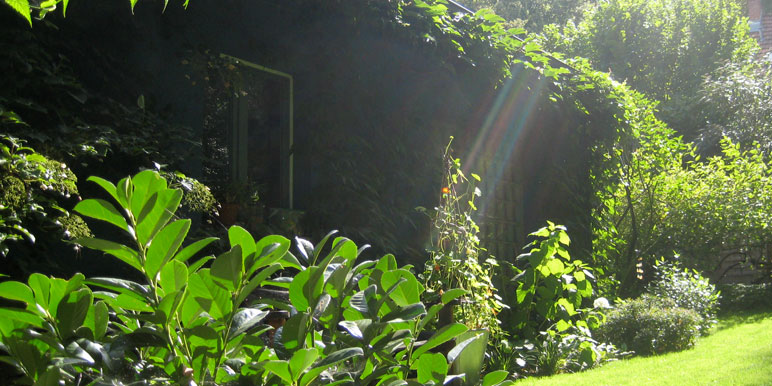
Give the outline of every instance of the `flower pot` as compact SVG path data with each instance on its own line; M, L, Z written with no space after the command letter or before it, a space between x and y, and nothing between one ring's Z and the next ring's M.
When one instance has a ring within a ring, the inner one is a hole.
M479 329L475 330L470 330L462 334L455 338L456 345L470 338L476 339L466 346L453 363L451 369L451 374L465 374L465 379L461 380L457 380L452 383L455 385L472 386L477 384L480 379L482 369L484 362L487 345L489 337L489 331L484 329Z

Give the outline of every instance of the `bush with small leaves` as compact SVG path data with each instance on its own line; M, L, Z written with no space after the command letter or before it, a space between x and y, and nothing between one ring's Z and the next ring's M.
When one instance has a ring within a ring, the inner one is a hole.
M712 284L697 271L692 269L683 268L678 261L668 261L661 259L656 262L654 268L657 278L649 285L647 292L655 297L671 299L677 306L695 311L702 319L700 326L700 333L704 336L716 321L715 316L718 309L720 293L713 284Z
M608 313L606 321L597 332L598 339L602 341L608 341L625 350L631 350L640 355L651 355L683 350L692 347L699 334L699 328L703 321L701 317L693 310L677 307L676 303L669 299L658 299L648 295L644 295L640 298L623 302Z
M720 286L722 295L720 299L720 313L725 314L742 311L772 310L772 283L748 284L736 283L738 284L728 284Z

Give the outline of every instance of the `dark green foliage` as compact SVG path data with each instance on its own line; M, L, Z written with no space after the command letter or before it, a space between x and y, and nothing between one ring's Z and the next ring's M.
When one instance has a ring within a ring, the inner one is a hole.
M103 277L86 280L80 273L68 281L33 273L25 283L14 281L0 282L0 296L20 305L0 308L0 341L8 356L3 358L20 372L19 384L50 382L80 382L123 383L141 381L210 384L238 383L307 385L357 381L367 385L377 381L403 384L413 369L422 384L442 384L461 376L447 374L450 366L475 337L456 343L447 354L428 351L469 330L456 322L432 332L427 340L418 341L418 336L445 305L465 292L449 290L439 303L427 308L419 301L424 288L407 267L399 268L391 254L376 261L355 262L363 249L341 236L327 246L331 233L316 246L297 238L299 260L290 251L290 241L280 236L268 236L256 242L243 228L231 227L228 231L230 249L216 257L192 258L214 239L185 243L191 220L173 218L183 196L155 171L145 171L114 184L101 178L91 177L115 202L92 198L79 203L74 210L84 215L108 223L122 231L126 244L97 238L78 238L80 244L101 251L134 268L141 282ZM245 303L250 293L263 286L288 288L289 301L263 299ZM262 336L271 329L266 318L276 309L293 310L277 335ZM486 385L508 385L507 373L497 372L483 378Z
M581 22L575 25L571 23L562 28L552 27L545 31L551 49L571 55L576 55L588 58L596 69L610 72L614 78L625 82L633 88L660 102L660 114L663 120L690 139L695 138L705 122L699 122L693 111L699 99L696 94L704 77L728 61L743 61L751 57L757 46L748 33L748 27L741 1L731 0L678 0L613 0L601 2L587 11Z
M605 310L601 306L605 299L599 299L598 306L589 307L585 304L593 297L594 269L578 260L572 260L567 250L570 240L564 227L550 223L546 226L530 235L536 238L530 245L531 251L518 257L516 265L504 262L496 280L501 285L500 292L509 308L503 310L500 316L503 330L510 338L502 341L492 350L490 366L498 366L504 368L519 368L524 375L548 375L557 373L582 371L619 358L626 354L602 339L594 338L592 331L603 322Z
M443 160L445 166L440 203L430 214L432 218L432 243L422 276L427 289L424 295L427 303L437 302L446 291L457 288L466 291L464 301L454 308L454 319L463 323L471 329L487 329L491 335L491 344L495 345L503 335L496 315L505 307L491 279L495 267L499 265L494 256L482 261L485 252L479 245L479 228L473 219L476 209L475 203L481 193L477 185L480 181L478 174L470 173L471 180L463 173L460 159L453 158L450 146L453 138L446 148Z
M572 260L567 250L570 240L564 227L549 222L549 225L531 234L536 238L530 245L531 249L528 253L518 256L515 267L507 263L504 273L505 278L513 273L512 283L513 287L512 293L507 294L506 302L511 306L502 316L512 335L527 339L536 338L541 331L545 331L554 327L559 333L576 326L589 329L588 321L584 320L580 311L585 299L591 299L593 292L592 281L594 277L592 268L578 260Z
M671 299L677 307L693 310L701 317L700 334L705 335L716 322L716 314L719 305L720 291L696 270L683 268L678 261L669 261L662 259L655 263L654 268L656 279L648 285L647 292L650 296L661 299Z
M33 30L16 28L10 23L1 27L0 48L9 54L0 58L0 67L6 75L0 80L0 128L3 132L24 140L38 152L50 158L65 162L77 176L84 178L91 174L105 175L134 173L140 167L150 168L156 162L170 168L180 168L182 163L197 159L200 149L200 140L196 140L191 128L168 123L143 96L113 94L109 96L100 93L94 85L86 85L83 81L84 76L67 56L85 49L75 41L61 38L61 32L51 23L42 23ZM115 61L108 53L95 53L82 59L78 66L93 66L93 72L117 71L130 78L132 69L118 67L103 68L98 64ZM9 15L2 14L4 21Z
M651 355L683 350L692 347L700 333L700 326L704 321L695 311L678 307L671 299L659 299L649 295L645 295L640 298L619 303L616 308L608 312L607 319L596 334L600 340L611 342L624 350L634 351L638 355Z
M176 172L163 172L162 175L169 183L169 187L183 190L183 197L181 202L183 214L191 215L195 213L202 213L211 214L216 211L218 204L209 187L197 180L178 171Z
M717 286L721 292L720 305L719 312L724 315L742 311L749 311L768 310L772 309L772 284L768 283L758 284L739 284L726 284Z
M701 153L714 154L720 147L720 140L726 137L746 148L753 146L754 142L759 143L762 150L768 153L772 148L772 104L768 102L772 99L772 72L768 61L753 61L725 64L706 77L700 91L700 113L705 125L698 139L698 145Z
M26 239L33 244L37 237L64 238L90 234L89 230L78 216L68 212L64 207L77 198L76 177L64 163L49 159L29 147L24 146L24 141L5 134L0 134L0 256L5 257L9 250L7 241Z
M39 19L43 19L49 12L53 12L60 6L62 10L62 15L66 15L67 7L70 0L50 0L41 2L37 1L30 2L30 0L4 0L2 1L16 11L20 15L27 20L31 27L32 25L32 18ZM129 4L133 13L133 11L138 0L129 0ZM184 0L183 6L187 7L189 0ZM164 9L168 4L168 0L164 0Z
M594 2L587 0L472 0L464 3L476 9L483 8L488 8L492 9L499 15L514 25L523 27L529 31L540 32L545 25L552 24L563 25L570 20L574 20L580 17L585 8Z

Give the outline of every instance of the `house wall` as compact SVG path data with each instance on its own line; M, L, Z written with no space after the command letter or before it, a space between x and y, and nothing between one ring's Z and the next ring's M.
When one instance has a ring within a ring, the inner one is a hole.
M481 132L503 89L494 87L471 66L458 65L426 45L417 45L400 37L399 31L351 22L350 16L329 11L335 6L321 2L294 0L258 0L247 2L231 0L195 0L186 10L171 5L161 14L160 3L139 2L132 18L122 2L72 3L63 24L63 36L73 39L88 37L87 49L113 59L114 69L95 67L86 54L73 58L85 81L112 97L131 103L143 94L155 109L165 111L171 119L202 131L204 108L203 80L196 59L203 52L227 54L290 74L295 78L295 205L306 212L304 236L314 239L335 228L359 244L375 244L375 253L394 252L402 261L421 262L430 234L427 217L415 211L415 206L434 207L439 199L441 153L450 135L456 136L456 155L480 172L494 160L495 152L472 161L475 140L482 136L495 142L495 134ZM499 217L483 220L496 226L484 228L483 236L501 241L497 254L502 257L517 256L527 233L545 225L547 220L568 224L576 245L589 245L590 232L583 224L589 211L578 204L585 195L564 183L568 175L581 182L587 176L586 159L589 146L572 136L585 118L561 114L561 108L546 101L547 90L536 92L535 84L526 84L510 101L511 111L498 122L498 131L515 130L519 133L501 167L509 177L499 180L500 172L484 176L493 203L487 206ZM191 161L192 175L201 165Z
M768 56L772 51L772 9L766 9L762 0L748 0L748 16L751 29L751 35L758 41L761 48L760 52L760 56Z

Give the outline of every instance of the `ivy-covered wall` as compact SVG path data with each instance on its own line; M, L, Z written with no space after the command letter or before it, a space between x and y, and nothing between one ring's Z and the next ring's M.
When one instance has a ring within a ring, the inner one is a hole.
M581 130L588 118L572 109L571 103L551 102L547 99L555 91L536 70L522 69L514 75L520 86L505 96L506 87L496 87L501 74L498 66L447 50L446 45L422 34L419 23L390 19L391 13L377 9L390 6L373 1L365 2L284 0L234 1L195 0L186 9L170 6L162 13L160 3L139 2L132 17L124 2L74 2L69 5L67 18L49 15L45 21L57 24L63 51L85 87L131 106L142 96L143 108L193 129L194 138L179 138L180 148L185 148L188 140L200 140L206 109L207 64L221 52L293 75L295 83L295 205L306 213L302 229L311 238L336 227L360 243L370 242L380 251L394 252L403 261L421 261L429 234L428 219L414 207L433 207L439 198L442 150L450 135L456 136L456 154L471 159L471 169L481 168L494 151L474 153L475 143L495 140L497 132L516 129L518 136L503 157L506 169L513 168L523 191L518 235L494 235L521 241L527 232L541 226L548 219L568 224L579 245L589 246L588 208L582 204L587 189L589 139L582 139ZM201 175L201 159L187 156L182 165L190 175ZM490 126L491 114L502 114L497 122ZM498 111L502 97L510 110ZM483 183L495 184L496 173Z

